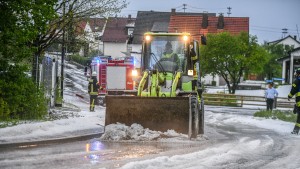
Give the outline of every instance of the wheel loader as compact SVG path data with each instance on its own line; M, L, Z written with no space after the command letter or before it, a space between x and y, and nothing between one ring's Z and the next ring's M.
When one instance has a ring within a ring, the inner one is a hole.
M142 48L141 65L141 74L140 78L135 78L136 84L138 84L135 96L106 96L106 110L105 125L107 125L119 122L128 125L135 123L140 124L145 128L160 131L174 130L180 133L187 134L189 138L195 138L199 134L203 134L204 130L204 111L200 71L200 58L199 45L198 41L192 39L190 33L157 33L145 32Z

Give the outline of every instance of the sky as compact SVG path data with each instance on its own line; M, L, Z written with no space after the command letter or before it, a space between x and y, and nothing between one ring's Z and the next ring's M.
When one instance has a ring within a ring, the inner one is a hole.
M273 41L283 38L282 28L287 28L289 32L285 35L297 36L297 40L300 41L299 37L300 31L300 0L127 0L129 4L126 9L122 9L121 15L126 16L130 14L135 17L138 11L148 11L152 10L157 11L171 11L171 8L175 8L179 12L183 12L183 4L186 4L186 12L201 12L205 11L219 15L219 13L224 13L225 16L228 16L228 7L231 7L231 17L250 17L250 34L258 36L258 40L261 44L265 41Z

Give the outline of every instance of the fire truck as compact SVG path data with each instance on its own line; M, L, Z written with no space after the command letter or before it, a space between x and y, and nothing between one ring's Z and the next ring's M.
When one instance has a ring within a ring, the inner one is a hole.
M135 87L135 79L137 76L137 71L134 67L134 57L122 57L114 59L108 56L97 56L92 59L90 67L92 72L97 72L97 78L100 88L98 91L98 100L100 105L105 105L105 95L135 95L136 92Z

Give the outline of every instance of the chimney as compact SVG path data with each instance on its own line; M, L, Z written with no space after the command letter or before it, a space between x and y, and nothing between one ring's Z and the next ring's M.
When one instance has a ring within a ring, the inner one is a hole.
M131 14L129 14L128 17L129 21L131 18Z
M297 40L297 36L295 35L294 34L294 39Z
M206 13L203 14L202 23L202 27L203 29L207 29L208 25L208 14Z
M171 15L175 15L176 13L176 9L172 8L171 11Z
M217 30L218 29L224 29L224 17L222 13L221 13L218 18Z

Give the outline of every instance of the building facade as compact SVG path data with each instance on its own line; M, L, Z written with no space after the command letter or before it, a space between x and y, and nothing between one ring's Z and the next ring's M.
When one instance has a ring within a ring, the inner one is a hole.
M276 41L270 42L267 44L274 45L287 45L293 47L291 48L295 48L291 51L290 51L288 56L284 56L276 61L279 61L282 65L282 83L285 83L292 84L293 80L293 76L295 69L300 67L300 42L298 41L296 36L292 37L293 36L288 36L284 38Z

